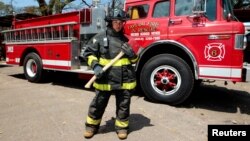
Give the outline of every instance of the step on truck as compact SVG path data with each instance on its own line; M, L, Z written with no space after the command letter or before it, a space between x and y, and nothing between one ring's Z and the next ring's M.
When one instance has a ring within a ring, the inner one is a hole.
M128 14L130 19L125 24L124 30L129 39L135 41L131 44L139 56L139 60L135 67L137 73L139 88L143 90L145 96L154 101L166 103L172 105L181 104L189 97L195 85L199 83L203 80L217 80L237 82L250 82L250 71L249 62L244 60L244 51L246 47L246 43L245 28L242 22L237 21L233 13L233 4L228 0L126 0L124 3L124 9ZM12 29L3 31L4 39L4 43L6 47L6 63L16 65L23 66L25 77L31 82L38 82L42 80L48 71L64 71L77 73L84 77L93 75L93 71L85 64L87 64L80 56L84 52L86 43L97 33L106 29L106 23L104 20L109 8L96 4L91 7L84 8L79 11L47 16L20 21L15 21Z

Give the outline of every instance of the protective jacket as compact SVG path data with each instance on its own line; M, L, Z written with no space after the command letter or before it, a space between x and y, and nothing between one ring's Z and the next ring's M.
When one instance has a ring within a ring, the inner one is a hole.
M120 32L116 32L112 29L108 27L106 31L101 32L93 37L88 44L86 49L83 55L83 57L87 59L87 62L89 66L93 69L96 65L100 65L103 67L111 61L121 51L121 47L124 42L128 42L128 38L124 35L122 31ZM119 90L122 89L127 90L131 90L135 88L136 86L136 78L134 69L132 65L134 63L139 59L135 53L130 59L129 57L125 55L114 64L113 63L112 67L107 70L101 78L96 80L93 85L95 89L103 91Z

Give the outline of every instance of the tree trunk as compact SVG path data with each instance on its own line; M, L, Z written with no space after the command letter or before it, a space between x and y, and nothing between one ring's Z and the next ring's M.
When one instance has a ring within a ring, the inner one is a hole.
M74 1L76 0L65 0L62 2L59 0L50 0L48 5L45 0L37 0L37 2L38 2L41 13L43 16L55 14L62 13L63 8L68 4Z
M48 15L48 13L47 8L48 8L47 4L45 0L37 0L38 4L39 4L39 8L42 15L44 16Z

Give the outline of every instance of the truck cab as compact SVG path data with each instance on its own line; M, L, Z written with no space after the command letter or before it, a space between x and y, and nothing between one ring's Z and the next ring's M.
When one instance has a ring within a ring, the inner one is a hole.
M221 80L239 82L249 80L249 72L247 78L244 73L243 62L245 45L244 40L244 25L233 17L232 4L229 0L206 0L204 1L196 0L126 0L125 9L130 15L130 20L126 22L125 32L136 40L140 46L140 60L136 67L140 80L141 87L144 93L151 99L172 104L177 104L183 102L190 94L195 84L201 80Z

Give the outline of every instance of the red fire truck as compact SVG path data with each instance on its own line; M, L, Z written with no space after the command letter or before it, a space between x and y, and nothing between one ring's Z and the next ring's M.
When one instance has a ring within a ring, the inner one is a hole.
M5 52L5 48L3 44L2 45L2 40L3 42L4 38L1 32L3 30L11 29L13 18L14 20L14 16L12 15L7 15L3 16L0 16L0 61L1 61L5 60L6 56L5 58L6 53ZM15 17L16 20L23 20L31 18L38 17L38 15L36 15L28 13L19 13L21 14L16 14Z
M126 0L124 8L130 16L130 20L126 21L125 32L134 42L133 47L138 46L140 47L137 52L140 58L135 67L137 74L140 87L148 98L155 101L167 103L173 105L179 104L186 100L190 95L196 82L203 80L219 80L237 82L246 82L250 81L250 65L244 59L244 50L246 46L245 33L245 29L243 23L239 22L234 19L231 1L225 0ZM16 21L13 29L2 32L5 38L4 42L7 50L7 54L6 63L10 64L23 66L25 75L28 80L32 82L38 82L44 78L47 70L65 71L81 73L86 76L94 73L86 65L84 61L79 58L80 54L84 51L86 42L97 33L106 29L106 24L104 18L108 12L106 7L96 5L90 8L85 8L79 11L43 17L20 21Z

